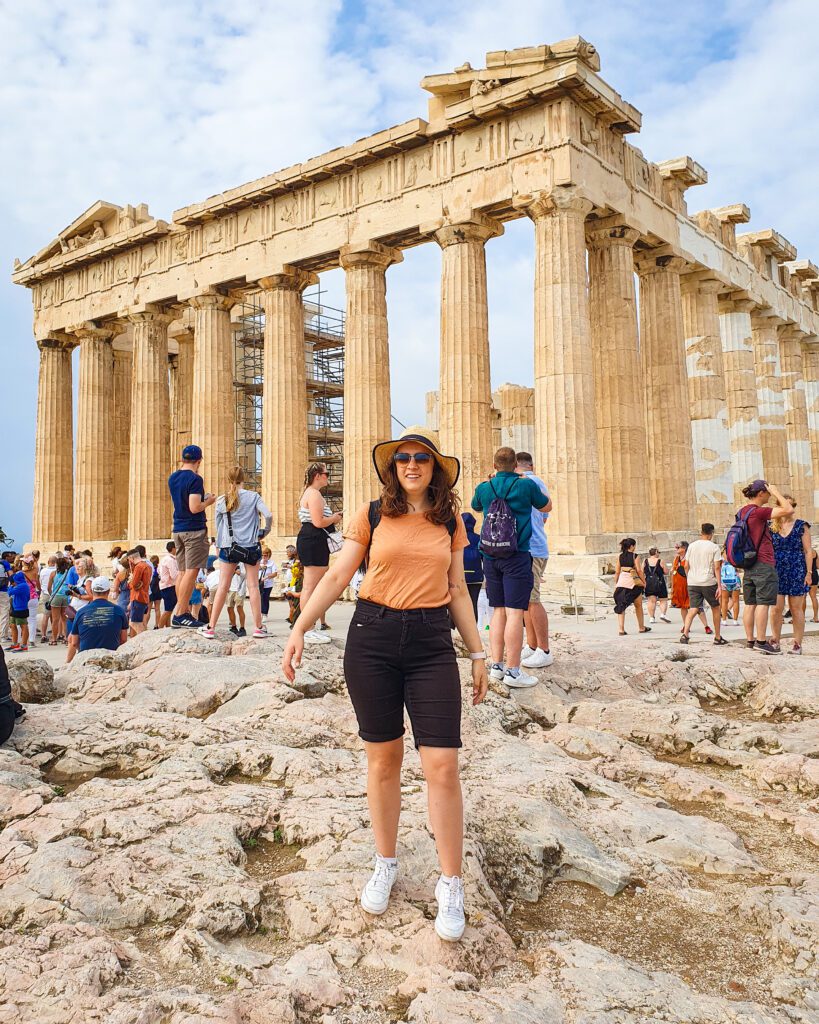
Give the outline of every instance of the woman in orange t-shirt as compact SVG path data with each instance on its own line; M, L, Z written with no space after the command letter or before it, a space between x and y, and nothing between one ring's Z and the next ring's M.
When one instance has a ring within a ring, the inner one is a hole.
M488 689L485 657L464 576L463 553L467 540L454 489L461 468L456 458L440 454L434 434L419 427L409 429L399 439L375 445L372 456L383 487L379 506L362 505L348 525L342 551L311 596L294 627L281 664L291 682L301 662L305 629L337 600L365 559L368 565L347 637L344 659L346 684L355 710L368 761L368 798L376 847L375 870L360 895L363 908L373 914L385 913L397 871L396 847L400 810L405 706L428 785L429 815L443 872L434 890L438 904L436 934L448 941L459 941L464 929L464 902L462 878L463 808L458 765L462 689L450 630L454 622L472 656L473 705L483 700Z

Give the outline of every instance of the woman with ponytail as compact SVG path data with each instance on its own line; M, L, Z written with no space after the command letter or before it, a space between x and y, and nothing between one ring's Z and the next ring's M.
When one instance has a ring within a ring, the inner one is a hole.
M213 600L209 623L199 629L200 634L210 639L215 637L214 630L230 589L231 583L240 563L245 566L248 594L255 627L253 637L261 639L269 636L262 622L259 582L259 565L262 555L260 540L271 530L272 514L257 492L244 489L244 472L238 465L229 471L226 493L218 498L215 507L216 529L216 541L218 549L219 585ZM264 520L264 526L260 529L260 515Z
M336 526L342 519L342 513L333 513L321 492L329 483L329 471L326 464L317 462L308 466L305 476L304 489L299 502L298 517L301 525L297 540L297 552L304 571L304 578L300 601L303 609L328 568L330 551L328 535L335 532ZM305 632L304 638L307 643L330 643L329 638L313 628L311 623L311 628Z

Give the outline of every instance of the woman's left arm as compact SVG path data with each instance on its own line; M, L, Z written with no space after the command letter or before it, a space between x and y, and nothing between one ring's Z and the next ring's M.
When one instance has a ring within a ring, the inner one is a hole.
M812 547L809 526L805 522L802 532L802 545L806 568L805 585L810 587L811 582Z
M472 601L466 585L464 570L463 549L452 552L448 578L450 601L449 609L451 617L468 650L472 653L483 653L483 645L477 627L473 611ZM477 705L485 698L488 687L488 681L485 658L472 661L473 705Z

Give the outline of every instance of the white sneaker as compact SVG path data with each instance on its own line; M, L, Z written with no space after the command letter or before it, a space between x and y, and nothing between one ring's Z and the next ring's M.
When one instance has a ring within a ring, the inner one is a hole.
M502 679L503 684L511 688L529 688L537 685L539 681L537 678L521 671L517 676L514 676L507 670Z
M330 638L315 630L310 630L305 632L304 637L304 642L308 644L327 644L331 642Z
M213 629L208 625L202 625L197 631L199 634L208 639L215 639L215 633Z
M489 674L490 678L499 681L503 679L505 672L505 667L503 663L498 664L494 663L490 669Z
M656 621L655 617L650 617L649 619L649 623L651 624L655 624L656 622Z
M670 623L671 619L664 614L661 614L660 617L661 621L665 622L666 623Z
M271 634L270 634L267 629L264 625L260 628L254 629L252 636L257 639L262 639L269 638Z
M523 667L533 669L544 668L553 664L554 660L554 655L539 648L532 655L523 658L521 664Z
M535 649L532 649L528 644L524 644L521 654L522 659L526 659L530 657L535 653Z
M389 861L376 854L374 872L362 891L360 901L364 910L371 914L380 915L386 911L388 905L392 887L397 877L398 867L397 861Z
M442 876L436 885L435 896L438 902L438 911L435 922L435 931L441 939L451 942L459 941L463 934L465 926L464 905L464 888L462 879L456 876L447 882Z

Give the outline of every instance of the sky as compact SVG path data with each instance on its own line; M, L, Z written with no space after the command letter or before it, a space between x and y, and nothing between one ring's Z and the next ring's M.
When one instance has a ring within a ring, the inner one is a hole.
M30 294L9 282L13 260L29 258L98 198L119 204L147 202L153 216L169 219L173 210L413 117L426 117L427 95L417 85L424 75L450 71L465 61L482 68L486 51L542 44L580 34L598 48L604 79L643 113L643 129L629 139L653 161L689 154L709 171L709 183L688 192L690 211L744 201L752 211L750 230L774 227L797 246L800 256L819 260L818 120L819 66L812 44L819 34L819 4L812 0L692 0L686 3L594 0L412 0L302 0L297 4L259 0L36 0L0 0L0 106L3 116L0 190L0 366L4 379L4 472L0 495L0 526L20 544L29 539L33 482L38 355L32 336ZM424 422L424 394L437 386L440 250L432 244L406 251L403 263L388 270L393 415L406 424ZM532 383L534 249L531 223L525 219L507 224L505 234L487 245L492 383ZM343 271L321 275L328 304L344 306Z

